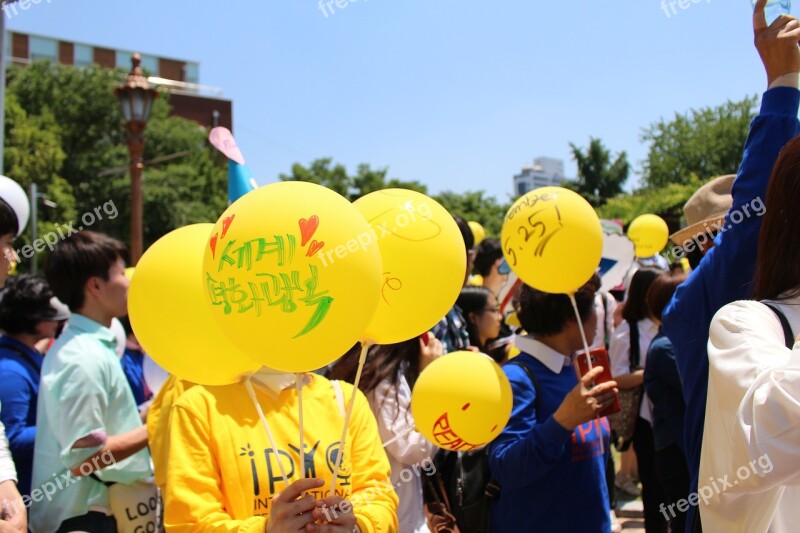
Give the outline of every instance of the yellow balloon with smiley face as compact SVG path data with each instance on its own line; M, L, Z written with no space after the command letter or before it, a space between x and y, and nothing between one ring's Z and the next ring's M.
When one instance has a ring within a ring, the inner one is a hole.
M411 407L416 429L438 447L453 451L470 451L487 445L501 433L510 418L513 404L512 390L508 379L499 365L486 355L474 352L461 351L451 353L437 359L428 365L418 378L412 393Z
M573 293L588 281L597 270L602 256L603 242L602 226L596 213L590 204L575 192L559 187L544 187L532 191L518 199L509 210L504 220L501 237L503 253L511 268L525 284L544 292L569 294Z

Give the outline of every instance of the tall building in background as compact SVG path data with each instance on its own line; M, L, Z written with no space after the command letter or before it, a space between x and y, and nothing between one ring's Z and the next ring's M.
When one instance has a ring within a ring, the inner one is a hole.
M563 160L545 157L539 157L534 160L533 165L525 165L520 173L514 177L514 192L516 196L521 196L534 189L547 186L560 186L566 179L564 176L564 164Z
M232 101L222 98L222 89L199 85L199 62L162 57L141 53L141 66L148 76L151 83L170 93L170 103L173 115L192 120L206 127L223 126L232 131ZM115 49L89 44L62 40L52 37L8 31L6 37L7 64L26 65L32 61L46 59L63 64L81 67L96 65L107 68L121 68L126 72L130 71L132 51Z

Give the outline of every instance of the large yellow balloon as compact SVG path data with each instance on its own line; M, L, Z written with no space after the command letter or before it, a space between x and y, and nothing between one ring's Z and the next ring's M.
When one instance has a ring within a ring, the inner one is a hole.
M468 451L484 446L497 437L507 424L511 414L513 403L512 390L508 379L500 367L488 356L473 352L460 351L451 353L437 359L428 365L418 378L413 390L411 406L416 429L437 446L452 451Z
M148 249L138 263L129 289L128 302L131 324L138 340L150 357L166 370L184 380L205 385L224 385L236 382L242 374L261 367L231 343L218 327L205 300L203 280L201 274L204 249L213 226L209 223L192 225L177 229L161 238Z
M559 187L544 187L532 191L518 199L512 206L505 217L501 236L504 255L511 267L523 282L541 291L551 293L572 293L586 283L597 270L602 256L603 234L599 218L590 204L575 192Z
M472 232L474 239L474 245L476 246L485 239L486 235L485 230L482 225L478 222L474 221L470 221L468 224Z
M644 258L653 256L659 253L666 245L668 241L669 231L666 222L659 216L652 214L646 214L640 216L633 220L628 229L628 238L634 243L636 256Z
M453 217L437 202L419 192L403 189L389 189L370 193L353 203L371 224L371 235L378 243L382 257L383 271L379 305L373 319L367 328L364 338L381 344L391 344L407 340L428 331L441 320L453 306L461 290L466 273L466 252L463 238Z
M377 307L383 281L380 252L369 224L354 206L340 195L322 186L301 182L281 182L259 188L241 197L223 213L207 240L203 269L206 297L221 328L237 346L267 367L288 372L305 372L323 367L343 355L361 338Z

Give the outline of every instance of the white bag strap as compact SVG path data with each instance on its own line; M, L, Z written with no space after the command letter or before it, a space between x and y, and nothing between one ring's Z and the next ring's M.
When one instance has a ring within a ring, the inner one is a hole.
M334 379L331 383L333 387L340 413L344 418L346 412L344 399L340 381Z

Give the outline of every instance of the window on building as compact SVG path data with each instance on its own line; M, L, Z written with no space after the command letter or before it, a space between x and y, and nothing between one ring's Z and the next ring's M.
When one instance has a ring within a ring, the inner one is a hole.
M521 196L522 195L526 194L528 191L527 183L523 181L519 181L517 184L517 194Z
M184 67L184 80L188 83L199 84L199 64L191 62L187 62Z
M159 76L159 65L158 58L154 56L148 55L142 55L141 67L148 75L155 76Z
M126 70L130 70L132 65L131 63L132 53L130 52L117 50L115 53L115 66Z
M74 65L78 67L87 67L93 65L93 50L91 46L80 44L74 44Z
M33 60L48 59L56 62L58 58L58 44L56 40L41 37L31 36L29 39L30 59Z

